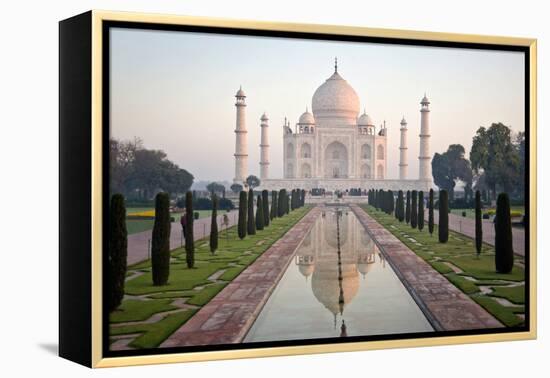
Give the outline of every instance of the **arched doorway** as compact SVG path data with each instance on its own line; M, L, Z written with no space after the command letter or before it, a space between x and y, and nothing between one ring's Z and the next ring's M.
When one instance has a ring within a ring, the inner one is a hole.
M336 141L331 143L326 147L324 159L325 177L328 178L348 178L348 152L346 147L341 143Z

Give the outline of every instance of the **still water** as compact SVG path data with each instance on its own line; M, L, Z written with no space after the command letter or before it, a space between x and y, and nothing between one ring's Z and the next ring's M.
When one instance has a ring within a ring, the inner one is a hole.
M373 241L349 208L327 207L306 236L285 273L243 341L248 342L389 334L434 331L429 323L390 266L386 262Z

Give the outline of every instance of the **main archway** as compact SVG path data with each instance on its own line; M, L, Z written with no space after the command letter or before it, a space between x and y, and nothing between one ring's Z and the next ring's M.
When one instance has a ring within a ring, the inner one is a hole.
M325 151L324 158L324 170L326 178L348 178L348 151L345 145L339 142L335 141L327 146Z

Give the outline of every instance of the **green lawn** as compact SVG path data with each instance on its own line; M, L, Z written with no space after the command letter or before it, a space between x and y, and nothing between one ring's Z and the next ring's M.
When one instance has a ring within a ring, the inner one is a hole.
M470 208L463 208L461 209L450 209L450 213L451 213L458 216L462 216L462 211L466 212L466 217L468 218L475 219L475 210ZM523 214L525 214L525 210L524 206L511 206L510 210L513 212L514 211L518 211L522 213ZM483 214L490 210L495 210L495 208L486 208L482 209L482 214Z
M523 283L525 279L524 269L516 265L510 274L503 274L495 272L494 253L494 247L484 243L480 257L476 256L474 240L462 234L453 231L449 231L449 239L447 243L438 243L438 229L436 224L433 236L428 233L427 220L423 231L413 228L404 222L400 223L394 217L368 206L362 206L369 214L439 272L458 288L485 308L505 325L510 326L515 326L523 324L523 320L515 314L523 314L524 309L507 307L497 302L493 297L502 297L514 303L523 304L525 296L525 287ZM491 290L488 294L482 293L478 286L488 286ZM447 264L451 264L463 272L455 273ZM516 261L523 261L519 256L515 256ZM521 285L509 287L504 285L516 285L517 283Z
M154 222L152 219L137 220L139 219L127 219L126 223L128 234L129 235L145 231L152 230ZM145 211L153 210L155 208L149 207L136 207L127 209L127 214ZM211 216L211 210L196 210L199 214L199 219L209 217ZM179 222L181 213L171 213L171 215L174 219L175 222ZM224 210L219 210L218 215L226 213Z
M110 315L110 330L112 335L139 334L129 345L135 348L151 348L157 346L188 320L192 313L174 304L181 298L186 298L186 305L192 306L194 311L205 305L231 281L237 277L246 267L252 263L276 241L298 222L312 207L305 207L293 211L281 218L276 218L263 230L242 240L238 238L235 226L221 232L219 236L219 248L213 256L210 252L207 238L195 242L195 267L189 270L185 263L185 253L183 247L173 250L168 284L164 286L152 286L151 261L146 261L130 266L128 270L130 275L137 271L142 274L126 280L125 293L134 297L126 297L120 308ZM173 311L154 323L143 323L153 315L168 311ZM215 282L211 277L214 273L220 274ZM116 325L131 322L134 324Z

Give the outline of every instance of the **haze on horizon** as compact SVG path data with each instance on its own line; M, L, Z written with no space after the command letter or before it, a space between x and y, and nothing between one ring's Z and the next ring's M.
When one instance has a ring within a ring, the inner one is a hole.
M468 157L473 135L479 127L502 121L516 133L525 129L524 56L519 52L443 48L242 36L114 28L111 33L111 83L111 137L125 140L139 137L147 148L164 150L171 160L194 175L196 181L231 181L234 175L235 121L235 94L241 85L246 94L249 161L249 174L259 175L260 117L265 110L269 118L270 158L270 178L282 178L283 122L287 116L293 127L307 106L310 110L313 93L334 71L334 57L338 56L338 71L356 91L363 107L378 127L385 121L388 129L388 179L398 178L399 146L399 122L404 115L408 123L408 178L417 178L420 119L420 101L425 91L431 102L431 124L430 153L444 152L450 144L463 144Z

